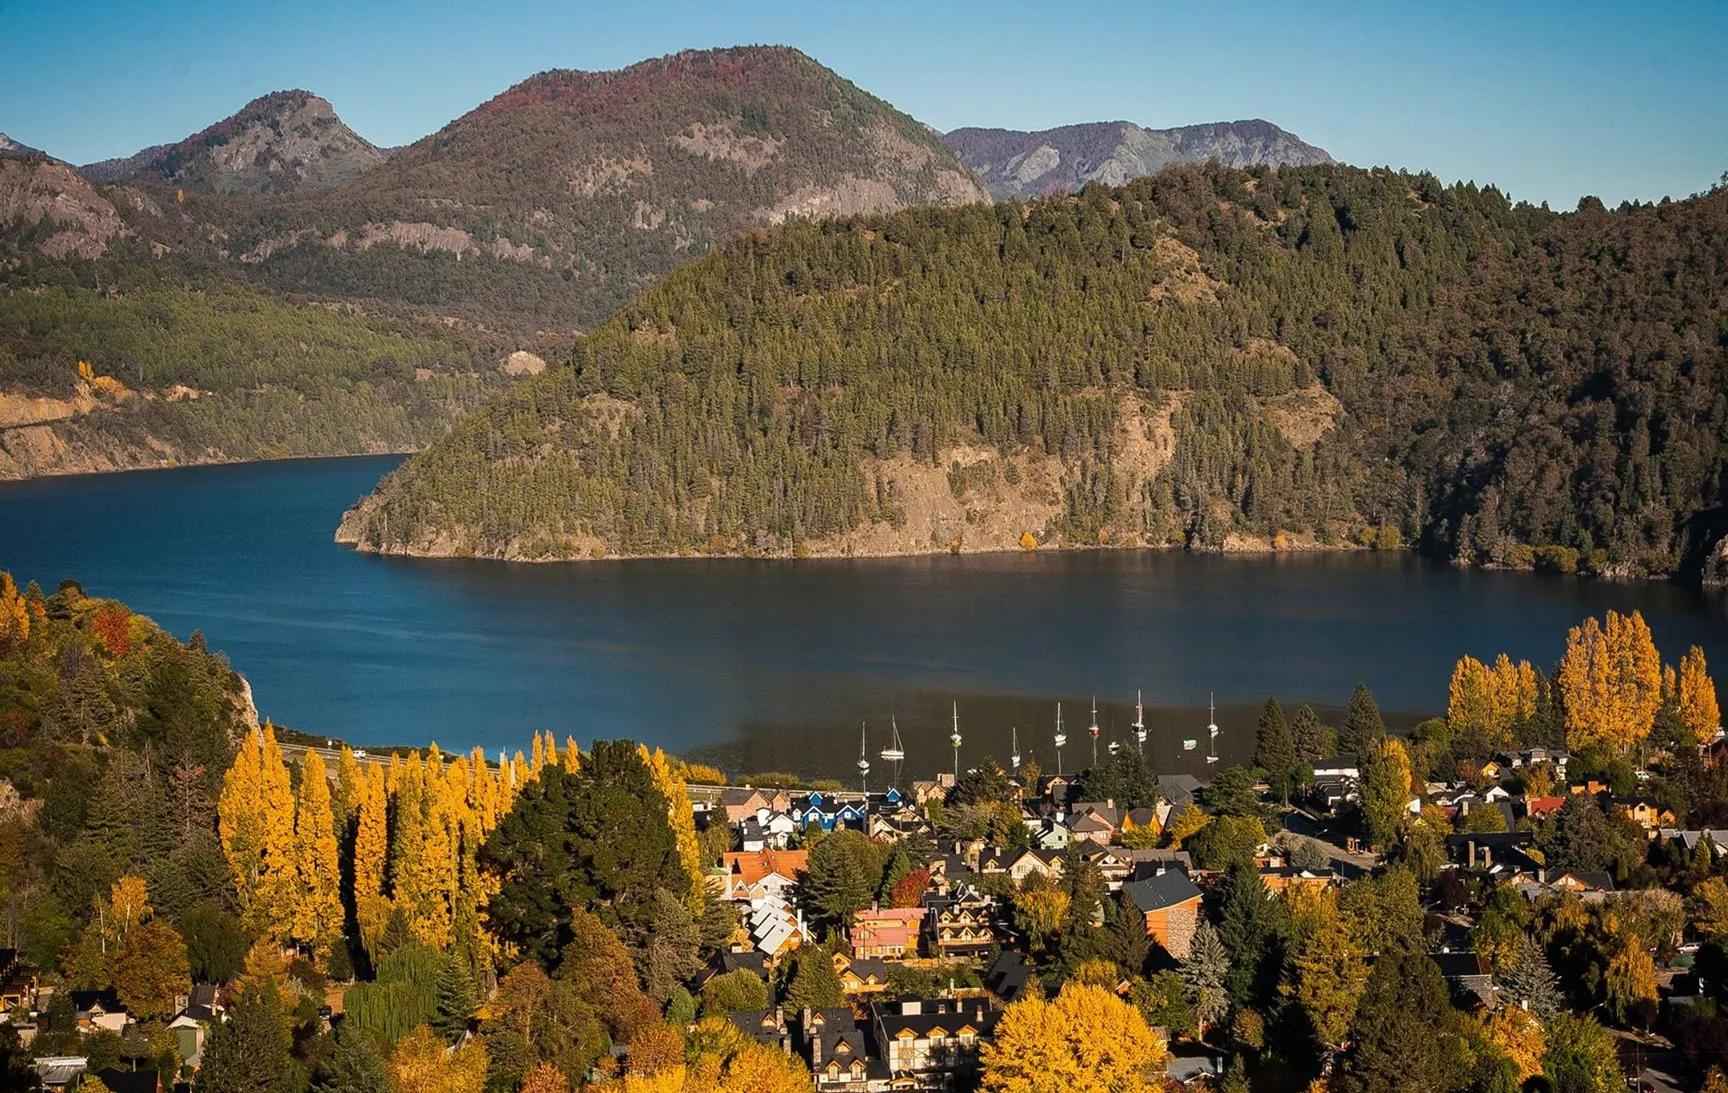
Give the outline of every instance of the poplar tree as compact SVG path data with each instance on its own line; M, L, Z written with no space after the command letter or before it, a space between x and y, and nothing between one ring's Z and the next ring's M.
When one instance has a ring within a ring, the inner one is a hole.
M704 862L694 822L694 812L685 781L674 770L665 752L657 747L652 752L644 745L638 745L641 758L656 786L667 801L669 823L676 839L679 857L690 879L689 889L680 895L686 902L692 916L699 918L702 914L706 893Z
M1715 686L1708 673L1703 649L1693 645L1680 663L1675 699L1682 719L1697 743L1709 743L1721 727L1721 718Z
M1650 632L1639 611L1626 616L1610 610L1603 625L1593 617L1569 631L1566 649L1561 661L1558 679L1562 701L1567 746L1576 752L1596 745L1618 755L1641 743L1649 733L1662 699L1662 669Z
M339 850L335 834L329 787L324 763L316 751L309 749L304 753L294 820L295 857L299 878L296 904L291 929L292 939L318 952L325 952L342 934L343 912L340 896L340 873Z
M389 859L388 797L384 768L379 764L368 764L361 781L356 817L353 858L353 901L357 925L362 944L375 961L379 958L378 944L390 918L391 906L386 887Z

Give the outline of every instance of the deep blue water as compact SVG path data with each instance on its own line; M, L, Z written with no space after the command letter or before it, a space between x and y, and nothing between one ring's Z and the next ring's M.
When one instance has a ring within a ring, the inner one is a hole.
M1337 707L1360 678L1401 721L1442 710L1452 663L1465 651L1486 659L1501 651L1548 666L1560 655L1567 626L1608 608L1643 610L1668 660L1700 643L1719 672L1728 672L1728 613L1722 596L1661 584L1594 582L1539 575L1462 572L1401 556L1227 557L1138 552L805 561L669 560L531 565L389 558L358 554L331 542L340 514L399 460L383 457L195 468L0 484L0 566L51 589L62 577L78 578L92 594L120 598L183 638L197 628L251 680L261 712L284 725L352 740L518 748L540 727L582 738L629 736L717 759L733 769L849 773L862 719L870 723L872 758L894 712L909 746L907 777L948 766L949 701L958 700L966 759L1007 754L1010 724L1048 769L1055 765L1049 738L1057 699L1064 703L1070 769L1088 758L1089 697L1096 691L1105 730L1126 728L1136 687L1145 688L1161 770L1199 766L1208 691L1217 692L1225 754L1240 754L1265 695ZM1182 736L1201 737L1196 753L1178 751Z

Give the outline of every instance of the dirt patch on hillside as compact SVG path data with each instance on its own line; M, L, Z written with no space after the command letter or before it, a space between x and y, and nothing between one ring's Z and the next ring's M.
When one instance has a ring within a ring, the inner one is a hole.
M698 122L671 138L671 143L686 152L713 160L732 163L740 167L749 175L774 162L785 142L777 138L766 138L740 133L731 121L710 125Z
M1268 419L1292 446L1300 449L1312 447L1336 426L1338 412L1342 410L1342 403L1321 385L1317 383L1309 387L1265 400L1265 411Z
M760 210L759 214L769 225L777 225L790 218L817 219L841 217L888 211L899 207L900 201L892 184L878 179L862 179L847 173L833 186L806 185L795 190L770 208Z
M1162 277L1148 290L1148 300L1154 303L1169 299L1182 303L1191 303L1202 300L1216 301L1227 286L1208 275L1203 269L1198 252L1170 235L1161 235L1154 243L1153 252L1163 265Z

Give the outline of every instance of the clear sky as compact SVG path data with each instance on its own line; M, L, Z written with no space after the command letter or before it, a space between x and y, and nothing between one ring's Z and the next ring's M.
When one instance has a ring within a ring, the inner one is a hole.
M1493 182L1515 197L1570 208L1581 195L1652 200L1706 190L1728 170L1728 1L1630 3L1451 0L1429 4L1155 0L1074 3L773 0L505 0L468 4L442 0L177 0L0 0L0 132L74 162L89 162L187 136L267 91L299 86L325 96L360 134L383 146L410 143L535 71L556 67L605 69L684 48L759 43L793 44L863 87L940 130L976 125L1029 129L1119 117L1155 127L1257 116L1275 122L1348 162L1432 170L1442 178Z

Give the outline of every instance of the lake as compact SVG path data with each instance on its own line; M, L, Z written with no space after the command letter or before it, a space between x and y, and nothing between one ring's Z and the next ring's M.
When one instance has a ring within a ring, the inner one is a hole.
M1072 770L1091 758L1085 729L1095 693L1105 740L1128 731L1136 687L1146 694L1154 758L1162 771L1203 770L1207 696L1217 694L1221 756L1244 759L1264 697L1337 708L1363 679L1396 724L1443 711L1451 668L1459 654L1509 654L1550 666L1561 654L1567 627L1609 608L1643 611L1667 660L1699 643L1720 673L1728 662L1728 606L1723 595L1663 584L1595 582L1546 575L1464 572L1403 555L1220 556L1148 551L1012 554L906 559L770 561L711 559L520 564L360 555L331 542L339 516L400 458L366 457L126 473L0 484L0 567L47 587L74 577L93 595L120 598L183 638L197 628L251 680L261 712L281 724L363 744L439 742L445 748L521 748L537 728L589 739L632 736L739 771L785 770L853 777L861 721L867 722L877 785L886 773L876 756L896 715L908 751L903 781L948 768L950 703L959 703L963 764L1008 753L1011 725L1047 770L1056 767L1051 737L1058 700L1071 736L1063 762Z

